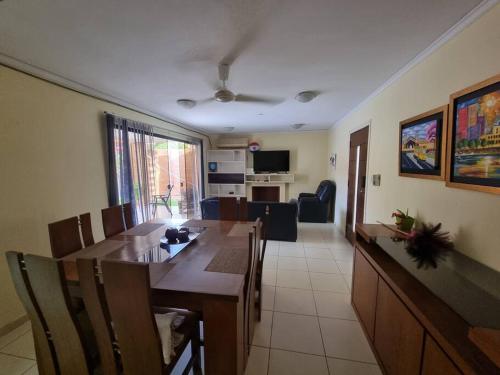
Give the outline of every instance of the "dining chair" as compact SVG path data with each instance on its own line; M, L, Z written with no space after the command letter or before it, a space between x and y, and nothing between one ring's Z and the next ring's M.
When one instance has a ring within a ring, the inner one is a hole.
M249 354L251 345L253 340L255 324L255 315L256 279L257 265L259 257L262 223L259 217L255 223L251 232L249 232L249 247L247 271L245 275L245 304L244 302L245 310L245 334L246 338L245 342L247 354Z
M238 203L236 197L219 197L219 219L221 220L238 221Z
M85 248L94 244L94 239L92 230L91 217L90 213L79 214L79 221L81 232L82 237Z
M269 213L270 209L267 204L265 211L265 215L262 224L262 243L261 250L258 257L257 269L256 282L256 289L257 295L256 299L257 319L260 323L262 314L262 278L264 258L267 245L267 236L268 230L270 223L270 215Z
M125 231L126 229L123 212L123 209L121 205L118 205L107 208L101 210L102 214L102 219L103 227L105 238L109 238L118 234Z
M135 225L134 221L132 208L132 204L130 202L122 205L123 209L123 213L125 224L127 230L133 228Z
M100 280L100 273L98 269L97 260L94 258L79 258L76 260L78 272L80 288L83 299L95 336L100 359L102 375L119 375L119 355L116 349L116 342L109 312L104 293L104 289Z
M170 335L171 324L163 324L168 315L162 314L155 314L151 302L151 294L149 265L135 262L123 262L103 260L101 266L105 295L117 340L124 375L146 374L151 375L169 374L175 366L187 345L191 342L192 355L183 373L187 374L192 367L194 374L201 374L200 353L199 318L197 314L183 310L164 309L164 312L176 312L183 321L174 331L183 335L179 343L175 345L175 334ZM169 347L167 337L171 338L175 355Z
M24 262L23 254L16 252L10 251L5 253L15 289L25 309L31 324L34 341L38 373L41 375L58 375L58 368L55 350L49 329L34 295Z
M49 237L52 254L54 258L61 258L67 255L82 249L82 244L80 234L79 223L78 216L73 217L48 224Z
M25 254L24 261L26 270L33 293L47 326L50 339L54 347L60 375L83 375L94 374L98 364L95 357L91 354L93 345L90 341L91 333L83 331L83 317L78 317L72 306L64 274L63 264L61 260L35 255Z

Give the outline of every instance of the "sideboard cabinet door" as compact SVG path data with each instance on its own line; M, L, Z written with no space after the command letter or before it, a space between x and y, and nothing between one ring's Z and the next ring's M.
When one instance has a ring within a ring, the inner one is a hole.
M375 317L378 279L378 274L362 254L359 249L356 248L353 276L352 301L358 313L360 319L369 337L373 341L374 335Z
M424 357L423 362L422 375L439 375L443 374L450 375L461 375L461 372L457 369L453 363L442 350L431 336L427 334L425 341Z
M416 375L420 374L420 364L423 347L424 333L424 329L390 288L382 278L379 277L375 328L375 338L374 343L376 349L388 375Z

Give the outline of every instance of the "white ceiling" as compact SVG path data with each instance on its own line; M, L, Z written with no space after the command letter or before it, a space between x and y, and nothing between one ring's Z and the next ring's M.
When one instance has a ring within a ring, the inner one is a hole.
M0 53L45 70L136 106L165 118L211 133L221 133L224 127L235 127L235 132L291 130L290 124L307 123L303 129L326 129L348 112L457 22L481 1L477 0L177 0L164 1L142 0L5 0L0 3ZM283 103L273 106L260 104L211 102L186 110L175 103L178 98L204 99L214 94L213 88L217 83L217 63L231 51L239 50L230 71L228 87L236 93L283 98ZM321 93L314 101L304 104L294 101L294 96L301 90L316 90Z

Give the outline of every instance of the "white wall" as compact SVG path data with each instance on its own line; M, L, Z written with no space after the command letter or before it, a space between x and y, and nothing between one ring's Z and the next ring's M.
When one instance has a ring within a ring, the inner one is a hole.
M299 193L304 192L315 192L320 181L326 178L326 173L325 163L327 157L328 131L300 131L280 132L228 135L220 135L223 137L247 137L250 142L255 141L259 143L262 150L290 150L290 173L295 174L295 182L287 186L286 199L297 198ZM252 154L247 152L247 168L253 168L253 159Z
M368 169L369 183L372 174L381 174L381 187L375 187L368 183L365 222L373 223L377 220L392 222L391 213L396 208L409 209L410 213L427 222L442 222L445 229L451 232L460 251L493 268L500 271L500 196L491 194L444 187L445 182L398 177L398 127L399 121L448 103L450 94L499 73L500 69L500 5L497 5L379 94L368 101L335 125L330 131L328 151L338 153L337 170L330 169L330 177L337 182L337 194L336 217L341 218L340 227L344 230L347 198L348 153L350 132L371 121Z
M103 112L108 111L121 116L148 123L162 128L200 137L200 135L184 130L179 127L121 107L68 90L5 67L0 66L0 256L0 329L24 315L24 311L15 293L4 256L4 251L13 250L45 255L50 255L47 223L90 211L92 216L94 236L97 241L103 239L100 210L107 206L105 129Z

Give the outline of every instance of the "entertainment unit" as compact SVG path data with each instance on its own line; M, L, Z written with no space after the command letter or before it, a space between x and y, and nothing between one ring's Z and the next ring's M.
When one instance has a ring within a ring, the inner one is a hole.
M245 176L246 168L246 149L223 150L219 149L217 150L207 150L207 176L208 186L207 197L214 197L229 196L242 197L246 196Z

